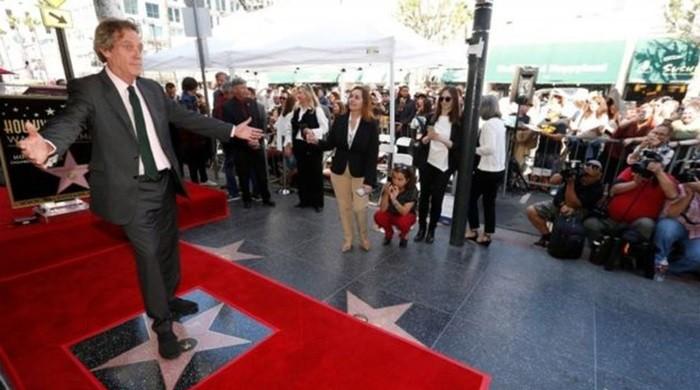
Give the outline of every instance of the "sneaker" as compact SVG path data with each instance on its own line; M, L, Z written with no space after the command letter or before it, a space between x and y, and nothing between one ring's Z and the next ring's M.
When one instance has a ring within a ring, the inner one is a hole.
M669 264L667 260L665 259L662 260L656 264L655 269L654 276L654 280L658 282L663 282L665 279L666 275L668 271Z
M201 184L205 186L216 187L220 186L219 185L217 182L210 180L205 181L207 182L201 183Z
M242 199L240 195L231 196L233 195L228 195L227 200L228 201L234 201Z

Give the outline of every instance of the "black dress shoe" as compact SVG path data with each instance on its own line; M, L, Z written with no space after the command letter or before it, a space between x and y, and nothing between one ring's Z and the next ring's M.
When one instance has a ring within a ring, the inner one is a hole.
M182 350L178 341L177 337L172 330L162 332L157 332L158 342L158 351L161 357L165 359L174 359L180 356Z
M390 245L392 240L391 238L387 237L385 237L383 241L383 245L386 246Z
M425 240L426 243L431 244L434 242L434 230L432 229L430 229L427 233Z
M243 202L243 206L244 208L249 209L252 207L252 201L248 200Z
M198 311L198 305L197 303L180 298L177 297L169 302L169 308L174 318L178 319L185 316L197 313Z
M322 206L318 207L320 206L316 206L315 205L314 210L317 213L321 213L323 211L323 207Z
M403 238L401 240L400 238L399 247L402 248L406 248L408 243L408 240Z
M275 202L269 199L267 200L265 200L261 203L265 206L270 207L275 207Z
M426 236L426 229L424 228L419 228L419 230L414 238L414 242L420 242L424 240Z

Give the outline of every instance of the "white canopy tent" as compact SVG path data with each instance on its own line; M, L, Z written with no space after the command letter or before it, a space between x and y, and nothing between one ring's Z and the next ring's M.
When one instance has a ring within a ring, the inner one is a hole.
M222 22L222 27L214 30L212 38L208 39L208 60L205 67L225 69L271 69L288 66L333 64L389 63L390 118L394 119L395 107L394 72L396 63L403 66L448 65L463 65L467 55L456 50L449 51L426 40L392 19L383 19L351 4L343 5L326 4L308 7L279 6L244 14L235 14ZM195 43L189 43L145 57L144 68L151 71L181 69L193 69L200 66ZM390 126L391 139L394 140L394 126Z

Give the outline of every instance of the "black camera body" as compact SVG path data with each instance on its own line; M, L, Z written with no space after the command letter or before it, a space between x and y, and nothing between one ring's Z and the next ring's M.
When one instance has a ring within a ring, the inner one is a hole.
M641 160L631 165L632 171L645 178L650 178L654 176L654 173L648 170L649 163L654 162L663 163L663 157L658 153L652 150L647 149L642 151L641 156Z
M689 183L697 181L700 181L700 160L695 160L697 161L692 161L686 164L685 166L677 176L678 181L681 183Z
M564 168L559 172L563 179L567 180L571 178L577 178L583 175L583 166L579 160L573 160L565 163Z

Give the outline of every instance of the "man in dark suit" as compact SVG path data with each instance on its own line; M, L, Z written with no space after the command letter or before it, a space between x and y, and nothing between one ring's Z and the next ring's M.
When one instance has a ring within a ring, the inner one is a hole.
M265 168L265 155L261 144L262 138L250 141L235 138L228 141L234 150L235 167L239 180L239 185L242 195L243 203L245 208L251 208L252 202L250 188L250 181L252 176L262 199L262 204L273 208L276 204L271 200L271 196L268 186ZM245 80L236 76L231 82L233 89L233 98L227 101L223 107L223 120L236 125L247 120L256 128L264 128L264 122L255 100L249 98L249 93Z
M40 135L31 123L24 125L29 135L19 145L26 157L36 165L45 167L66 151L84 128L89 128L92 136L92 154L90 166L91 209L109 222L122 226L134 249L142 296L147 314L153 319L153 328L158 336L160 356L175 359L184 350L193 347L195 343L179 342L172 330L172 321L197 311L197 304L175 297L180 275L175 194L185 194L179 166L169 134L169 124L210 137L226 141L232 137L254 143L261 135L260 130L252 128L244 121L232 128L230 124L201 116L180 106L165 95L163 89L154 81L138 77L142 72L142 42L135 24L128 20L106 19L99 24L95 32L94 46L97 55L107 66L99 73L71 81L68 86L69 99L64 110L44 126Z

